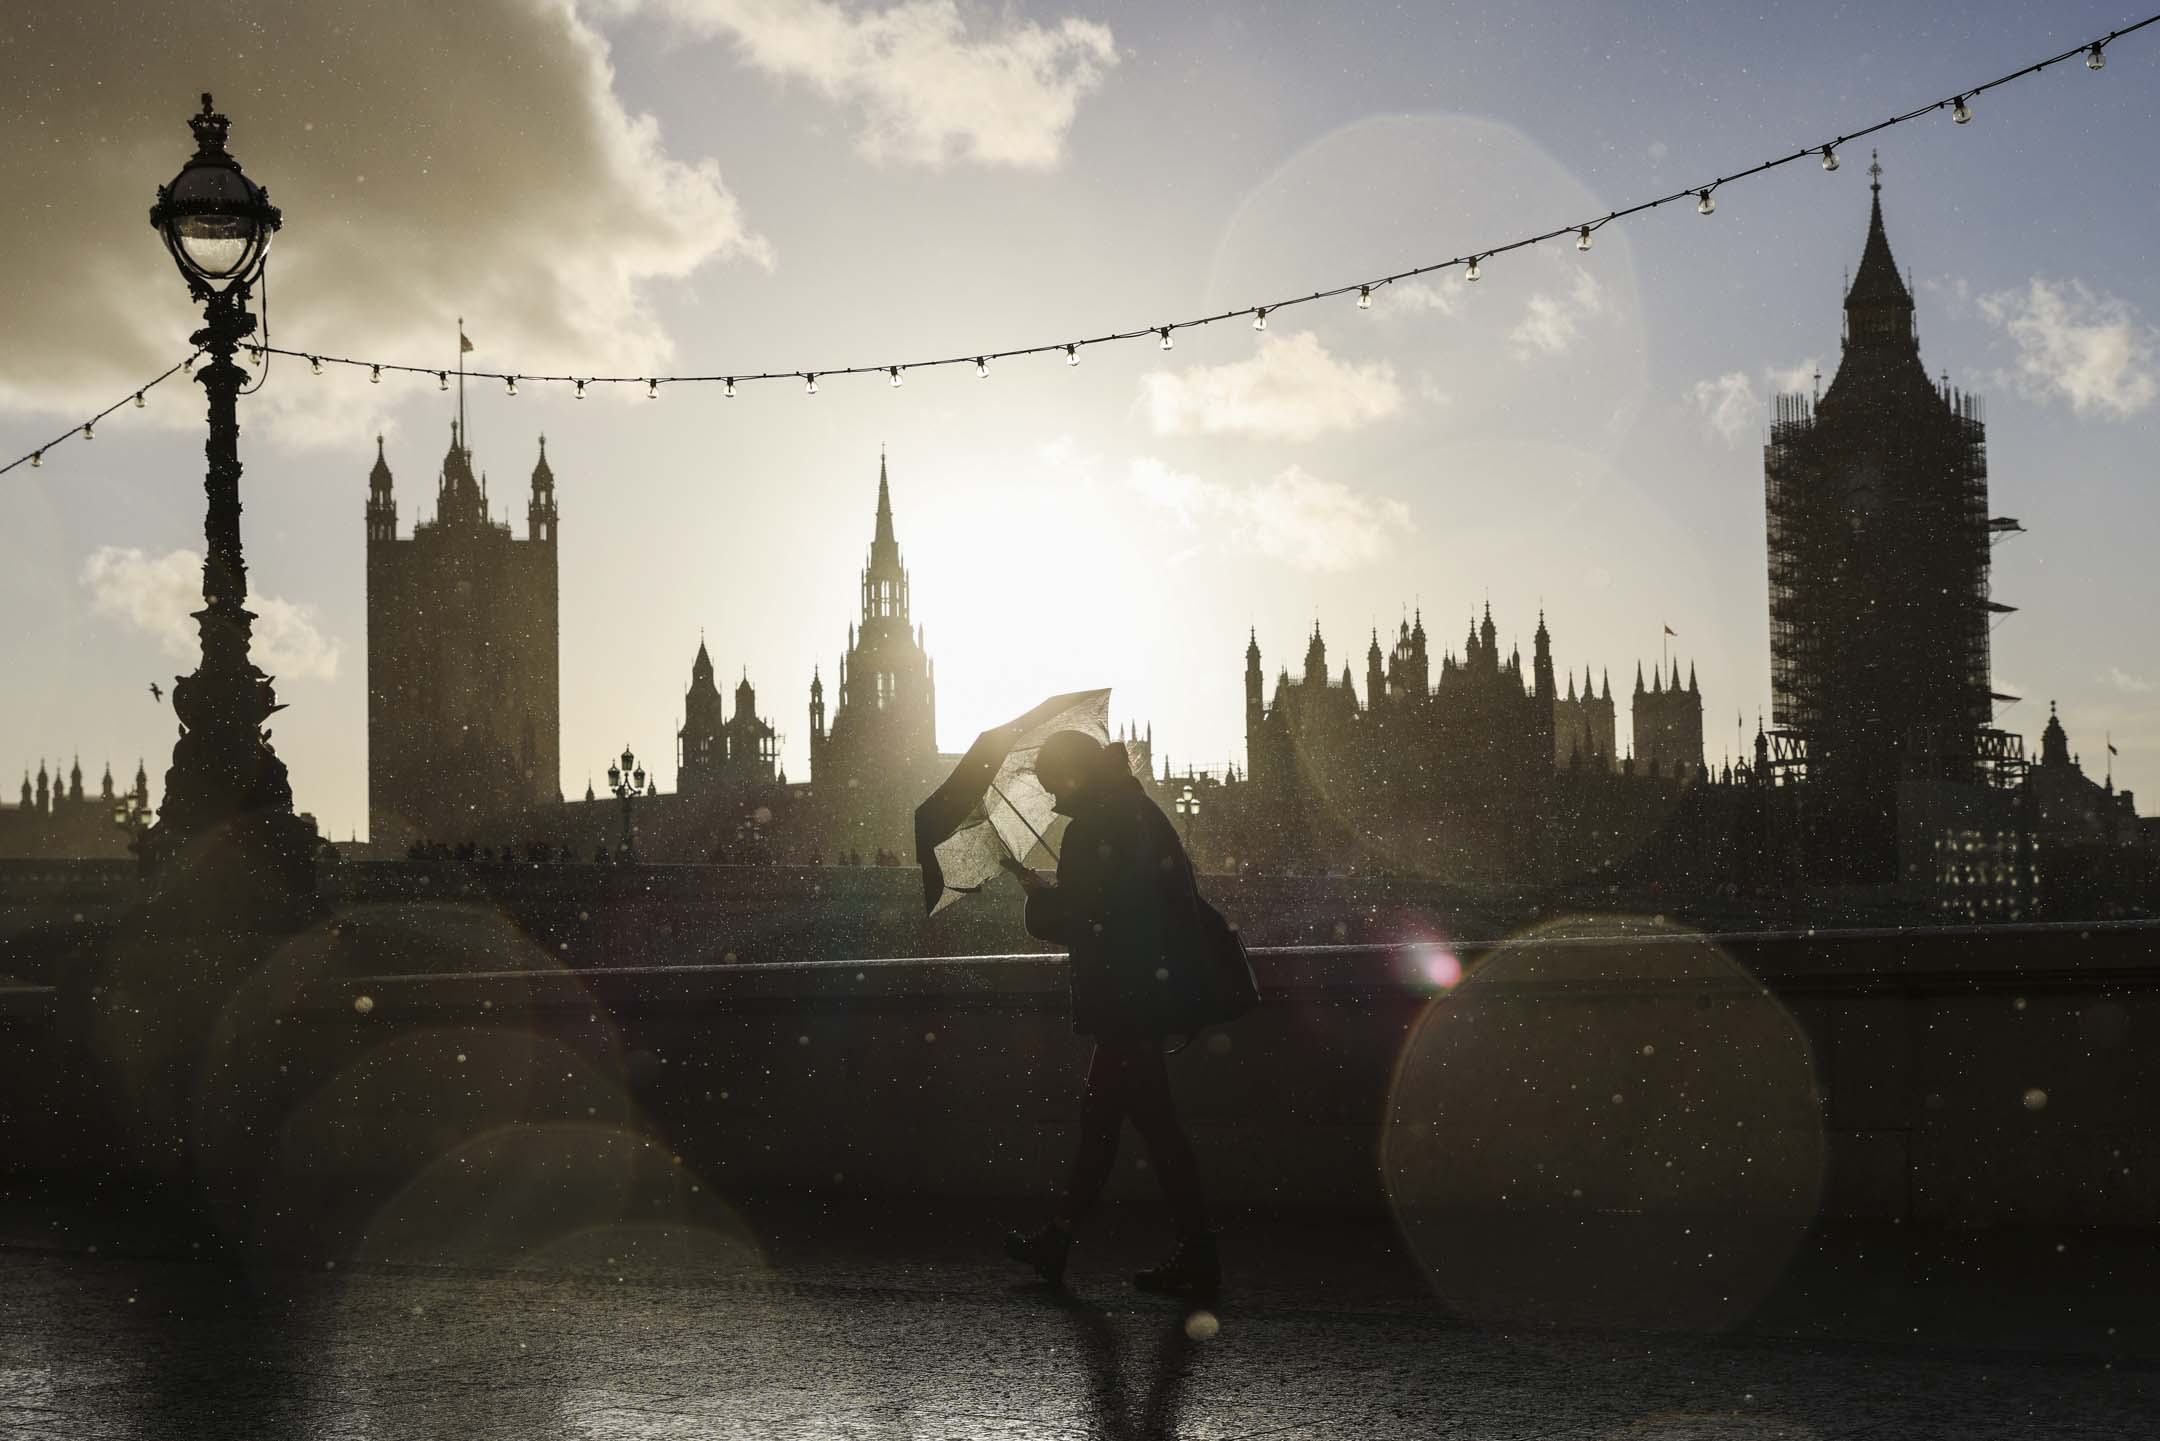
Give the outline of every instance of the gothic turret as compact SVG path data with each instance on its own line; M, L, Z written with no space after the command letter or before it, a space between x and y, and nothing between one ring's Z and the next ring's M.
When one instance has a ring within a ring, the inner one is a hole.
M2042 733L2041 756L2041 766L2048 768L2066 768L2072 764L2065 730L2060 722L2055 701L2051 700L2049 719Z
M1541 608L1534 638L1533 668L1534 672L1534 693L1542 698L1550 699L1556 696L1556 684L1551 651L1551 637Z
M531 478L531 496L528 509L528 538L533 541L554 542L557 534L557 512L555 498L555 479L545 451L545 438L543 434L539 438L539 453Z
M702 635L692 663L690 683L684 698L684 722L678 733L678 792L686 795L698 793L716 783L726 755L724 705L714 683L715 670Z
M487 504L483 483L473 469L471 453L465 442L460 423L454 420L451 425L451 442L439 471L436 522L440 527L478 529L487 524Z
M1327 685L1325 646L1317 619L1308 644L1303 677L1304 683L1317 690Z
M396 532L396 510L393 491L393 477L385 456L383 435L377 434L378 456L369 474L369 496L366 508L366 536L369 542L394 540Z

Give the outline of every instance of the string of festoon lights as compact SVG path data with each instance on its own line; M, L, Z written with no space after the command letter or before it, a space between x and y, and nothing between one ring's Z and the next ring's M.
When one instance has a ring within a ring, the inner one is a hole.
M971 365L979 378L988 378L992 362L1061 354L1067 366L1078 366L1083 349L1152 338L1163 351L1172 349L1176 332L1248 317L1254 330L1266 331L1271 314L1302 305L1354 295L1356 309L1371 310L1378 294L1393 283L1457 268L1465 281L1477 282L1493 257L1572 236L1577 251L1591 251L1595 233L1609 224L1676 202L1692 200L1699 215L1714 215L1720 189L1812 157L1828 172L1840 168L1840 148L1865 137L1945 110L1958 126L1973 120L1973 100L1988 92L2082 56L2088 70L2104 69L2107 48L2118 39L2160 22L2158 13L1980 84L1727 175L1531 235L1387 274L1217 313L1114 331L1091 337L914 360L712 374L588 375L449 369L256 344L241 347L254 356L281 355L307 361L316 376L330 366L364 369L378 385L386 374L432 377L446 391L452 375L503 383L507 395L517 396L520 384L569 386L579 401L595 386L644 386L647 398L658 399L663 386L720 385L724 397L734 397L741 386L774 382L799 382L808 396L819 394L819 381L852 376L883 376L891 387L901 387L908 372ZM147 391L193 363L198 351L85 421L0 468L1 475L22 465L41 466L46 452L70 439L93 439L95 423L131 404L141 408Z

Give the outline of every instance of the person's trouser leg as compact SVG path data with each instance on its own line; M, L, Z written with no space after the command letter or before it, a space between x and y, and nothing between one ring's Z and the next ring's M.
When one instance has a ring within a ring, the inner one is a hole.
M1150 1038L1122 1058L1124 1110L1140 1133L1181 1237L1208 1231L1209 1219L1196 1155L1178 1117L1161 1044Z
M1099 1040L1092 1055L1082 1096L1079 1145L1056 1221L1068 1228L1083 1220L1095 1207L1112 1172L1125 1113L1123 1057L1119 1046Z

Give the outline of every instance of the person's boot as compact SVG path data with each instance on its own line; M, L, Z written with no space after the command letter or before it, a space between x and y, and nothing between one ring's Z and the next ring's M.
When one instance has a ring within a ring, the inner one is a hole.
M1053 1286L1061 1284L1073 1243L1073 1236L1070 1230L1053 1222L1030 1234L1017 1232L1007 1233L1004 1244L1005 1253L1012 1259L1033 1268L1043 1281Z
M1173 1255L1159 1266L1136 1273L1133 1279L1136 1288L1145 1292L1211 1302L1220 1295L1221 1277L1216 1237L1212 1232L1197 1232L1182 1237Z

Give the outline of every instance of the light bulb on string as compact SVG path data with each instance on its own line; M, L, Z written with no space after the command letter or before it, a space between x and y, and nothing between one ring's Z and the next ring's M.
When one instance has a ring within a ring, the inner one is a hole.
M196 355L192 355L183 362L183 372L188 375L192 376L196 359Z
M1174 349L1171 326L1164 325L1158 328L1159 346L1161 350L1168 351Z
M1475 281L1479 279L1481 274L1481 257L1472 257L1469 261L1465 271L1464 278L1469 281Z
M647 384L648 386L648 399L657 399L658 395L657 383L656 379L648 378Z
M90 440L94 439L94 422L85 422L82 428L82 435L85 440Z
M438 371L438 390L446 392L449 388L447 374L445 371Z
M311 368L311 373L318 376L323 373L323 365L321 359L317 356L312 355L308 357Z
M1956 99L1952 112L1952 118L1955 123L1962 125L1968 123L1972 117L1972 112L1968 103L1968 97L1961 96Z
M1827 172L1835 172L1839 167L1839 162L1834 144L1822 147L1822 168Z
M1265 331L1267 327L1268 307L1262 306L1256 309L1253 327L1256 331Z
M380 385L381 381L381 372L382 368L379 364L371 365L371 383Z
M1713 214L1716 208L1716 203L1712 195L1711 189L1706 188L1698 192L1698 214L1706 216Z
M889 366L887 370L890 388L900 388L903 384L900 368L896 366Z
M986 379L989 373L986 359L978 356L975 360L976 373L979 379Z
M42 450L33 451L30 462L32 468L42 468Z
M1063 347L1066 358L1067 366L1076 366L1080 363L1076 344L1067 344Z
M1368 285L1360 285L1356 308L1369 311L1372 307L1372 287Z
M805 395L814 396L818 394L817 377L815 373L809 373L805 376L806 384Z
M574 399L581 401L586 398L586 381L582 379L575 379L574 384Z
M512 375L506 377L506 395L515 397L518 394L516 377Z
M139 390L134 395L133 399L135 408L140 409L146 408L144 392Z
M2088 48L2086 63L2088 69L2094 71L2102 70L2105 65L2104 47L2102 43L2096 42Z
M1575 246L1579 252L1586 252L1592 249L1592 230L1587 224L1579 228Z
M725 398L734 398L736 394L734 377L727 377L724 381L723 394Z

